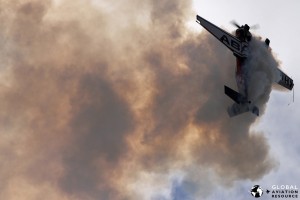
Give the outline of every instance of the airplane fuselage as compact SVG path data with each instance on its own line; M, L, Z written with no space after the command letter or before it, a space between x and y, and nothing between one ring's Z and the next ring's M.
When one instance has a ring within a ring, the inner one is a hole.
M246 75L247 72L246 65L245 65L247 57L242 57L238 55L234 54L236 58L236 81L239 92L246 97L247 101L248 99L248 91L247 74ZM237 37L240 41L244 42L244 52L247 56L248 54L248 45L252 38L252 35L249 31L249 27L246 23L245 25L238 28L235 33L236 39Z
M235 76L238 89L239 93L240 93L248 99L248 92L247 85L248 85L246 77L246 68L245 61L246 63L246 58L243 58L236 56L236 69Z

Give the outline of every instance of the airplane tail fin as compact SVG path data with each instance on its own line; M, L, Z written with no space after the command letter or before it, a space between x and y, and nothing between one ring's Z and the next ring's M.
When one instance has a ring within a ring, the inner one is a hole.
M252 112L254 115L259 116L259 111L258 107L254 105L250 105L250 106L247 104L239 104L235 103L230 107L228 107L227 111L230 117L233 117L246 112Z
M251 101L248 101L246 97L245 97L241 94L226 86L224 87L225 91L225 94L231 98L231 99L236 102L230 107L228 107L227 111L230 117L233 117L240 114L247 112L251 112L256 115L259 116L259 111L258 107L252 104L251 105Z

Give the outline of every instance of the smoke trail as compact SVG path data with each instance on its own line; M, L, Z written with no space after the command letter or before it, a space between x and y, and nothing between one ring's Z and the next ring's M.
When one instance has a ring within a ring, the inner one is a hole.
M268 155L268 143L262 134L249 132L250 127L257 119L249 113L232 119L227 116L226 109L232 102L223 93L223 84L235 87L234 74L235 59L230 52L211 36L205 33L197 35L187 32L185 21L194 16L191 10L191 2L171 1L166 0L159 3L150 0L142 2L132 0L125 2L105 3L101 1L42 1L27 0L21 2L1 1L1 58L0 120L1 126L0 157L4 164L0 166L0 199L150 199L163 197L176 199L176 196L185 194L191 197L199 197L212 188L214 184L229 184L236 180L251 179L258 179L272 169L274 162ZM259 39L254 39L252 48L257 52L249 62L250 69L253 73L250 90L251 94L262 112L268 99L274 77L273 69L278 65L271 54ZM175 185L172 177L180 174L182 179Z

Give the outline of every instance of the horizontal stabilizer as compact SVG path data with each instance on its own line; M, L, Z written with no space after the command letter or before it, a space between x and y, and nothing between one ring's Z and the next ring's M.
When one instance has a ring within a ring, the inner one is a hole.
M235 103L230 107L228 107L227 111L230 117L234 117L235 116L249 111L249 110L247 106L243 106L240 104Z
M238 104L242 103L246 103L247 101L247 100L244 96L230 88L226 86L224 86L225 94L228 96L234 101Z
M228 107L228 110L227 110L230 117L233 117L240 114L247 112L251 112L257 116L259 116L259 111L258 107L252 104L251 105L251 101L248 101L246 97L245 97L241 94L226 86L224 86L225 92L225 94L231 98L232 100L236 102L230 107Z
M233 117L246 112L250 112L249 111L253 113L254 115L259 116L259 111L258 107L250 104L251 105L247 104L239 104L235 103L230 107L228 107L227 111L230 117Z

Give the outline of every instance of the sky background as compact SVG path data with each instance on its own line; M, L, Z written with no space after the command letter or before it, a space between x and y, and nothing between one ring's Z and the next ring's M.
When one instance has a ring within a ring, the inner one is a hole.
M269 38L271 41L270 45L273 52L281 62L281 69L293 78L295 86L294 89L294 97L295 101L292 104L292 92L272 91L270 97L265 113L260 119L252 128L255 130L261 130L266 137L270 146L270 154L278 161L278 166L268 174L261 179L256 181L247 181L237 182L234 187L229 190L224 188L220 189L208 199L239 199L241 194L244 199L252 199L251 195L245 194L245 190L249 190L250 185L258 184L268 189L272 185L300 185L300 171L299 167L300 161L300 137L299 133L300 127L300 110L298 98L300 93L296 83L299 83L300 75L298 68L299 48L300 38L292 34L300 32L300 27L296 24L300 16L298 10L300 3L299 1L258 1L244 2L232 0L228 1L194 1L194 7L197 14L203 17L216 25L232 32L235 28L230 23L231 20L235 20L241 25L246 23L249 25L260 24L258 29L251 32L264 38ZM192 30L206 31L201 27L193 26Z
M245 2L237 1L125 0L108 1L102 0L32 0L12 1L0 0L0 114L0 199L11 200L151 200L254 199L248 192L257 183L267 190L273 185L296 185L300 188L299 152L300 109L298 102L300 73L298 69L299 36L300 28L298 24L300 3L296 1L257 1ZM253 37L251 48L257 53L252 55L249 66L254 78L250 81L253 94L258 96L256 104L263 114L258 118L249 112L230 119L225 110L233 101L223 94L224 84L235 88L235 59L231 52L196 23L196 14L229 31L236 30L229 22L234 19L241 24L259 24L260 28L252 33L271 40L270 46L275 57L266 49L263 41ZM272 70L279 64L284 72L293 78L295 86L295 102L292 103L292 92L275 89L271 91L271 83L275 77ZM265 194L261 199L268 199Z

